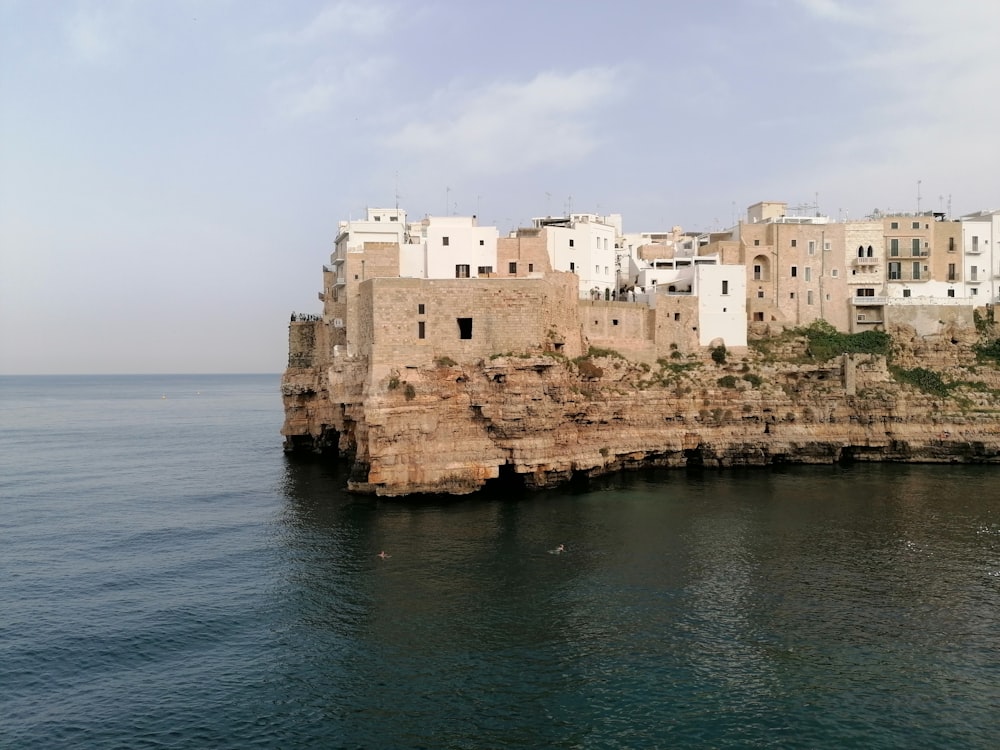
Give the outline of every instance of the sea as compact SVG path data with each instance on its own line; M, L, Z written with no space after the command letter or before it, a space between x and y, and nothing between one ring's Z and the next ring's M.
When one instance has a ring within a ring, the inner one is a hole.
M540 492L500 489L469 496L380 499L347 493L348 466L336 459L293 460L282 453L279 375L0 377L0 748L121 748L1000 748L1000 466L863 465L643 471Z

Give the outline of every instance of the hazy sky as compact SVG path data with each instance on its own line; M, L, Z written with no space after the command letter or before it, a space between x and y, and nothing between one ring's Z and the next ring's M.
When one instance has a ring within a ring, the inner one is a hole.
M626 231L724 228L759 199L814 204L833 218L860 218L875 209L915 211L919 180L922 208L963 213L1000 206L1000 3L989 0L626 0L607 2L524 0L142 1L0 0L0 373L280 372L284 368L290 311L319 313L318 291L339 220L397 201L416 220L427 214L474 214L504 231L535 216L571 210L623 214Z

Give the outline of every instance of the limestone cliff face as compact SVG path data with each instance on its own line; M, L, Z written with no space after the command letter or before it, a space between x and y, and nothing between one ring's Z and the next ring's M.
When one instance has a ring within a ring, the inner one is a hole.
M720 363L705 354L667 357L652 365L632 362L608 352L572 361L556 354L510 355L458 365L446 359L431 365L401 369L376 379L364 360L340 356L326 362L288 368L283 381L286 450L334 450L354 459L350 489L381 495L473 492L497 477L518 479L531 488L555 485L580 474L591 476L637 467L697 465L724 466L847 461L1000 462L1000 372L992 365L977 364L971 346L976 332L953 332L928 341L903 330L895 331L894 368L934 368L950 385L946 395L931 395L897 380L883 355L842 355L823 363L807 363L805 342L791 339L765 351L753 350Z

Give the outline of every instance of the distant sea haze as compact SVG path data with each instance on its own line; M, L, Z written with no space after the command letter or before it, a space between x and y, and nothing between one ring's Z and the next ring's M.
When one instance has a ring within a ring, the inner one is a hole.
M282 454L280 375L0 377L0 520L4 582L0 591L0 746L12 748L579 748L994 748L1000 732L1000 496L991 467L870 465L743 470L642 472L536 494L389 501L346 494L345 463L289 460Z

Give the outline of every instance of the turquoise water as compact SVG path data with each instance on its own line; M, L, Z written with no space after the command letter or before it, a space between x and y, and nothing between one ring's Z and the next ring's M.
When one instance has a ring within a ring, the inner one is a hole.
M281 453L278 376L0 378L0 746L21 748L537 748L775 747L830 748L995 747L1000 736L1000 496L991 467L855 466L712 472L648 472L545 493L409 503L348 496L344 465L290 462Z

